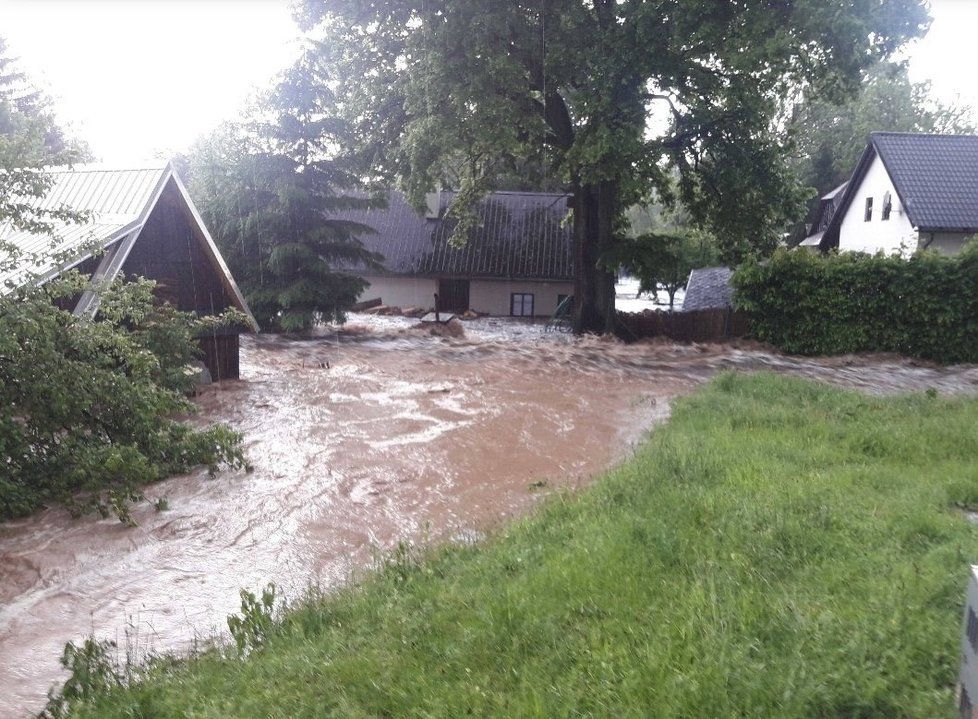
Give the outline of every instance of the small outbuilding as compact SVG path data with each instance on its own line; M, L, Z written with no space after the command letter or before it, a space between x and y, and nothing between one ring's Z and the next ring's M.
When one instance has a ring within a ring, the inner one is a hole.
M687 282L683 304L683 311L693 311L732 308L733 290L731 283L733 272L732 268L722 267L702 268L692 270Z
M78 223L56 223L54 236L15 230L10 223L0 226L0 241L15 246L27 260L15 269L0 276L0 287L10 288L31 280L43 282L73 268L98 280L110 280L122 273L127 276L141 276L157 282L157 295L179 310L214 316L231 307L240 310L247 317L247 326L228 328L200 337L204 363L213 379L236 379L239 375L239 333L259 330L243 296L171 162L121 168L82 166L45 170L52 182L45 196L32 204L41 209L52 210L62 208L85 214L88 220ZM72 307L75 314L95 314L98 310L96 295L85 292ZM52 259L48 250L55 249L59 259Z

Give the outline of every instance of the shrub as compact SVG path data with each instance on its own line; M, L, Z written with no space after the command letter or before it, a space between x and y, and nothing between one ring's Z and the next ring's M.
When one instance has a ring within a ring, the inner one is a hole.
M892 256L851 253L823 255L794 251L778 251L767 263L750 262L741 267L734 275L735 305L748 314L751 335L791 353L825 355L865 351L888 351L947 363L978 361L978 245L971 243L955 258L922 252L907 260Z
M87 287L84 280L74 273L43 286L28 288L0 297L0 494L0 519L25 515L46 504L61 502L77 513L93 509L129 521L128 502L140 497L138 486L203 464L215 471L219 465L245 466L238 435L223 425L200 430L174 417L194 411L187 395L197 376L192 364L198 350L194 338L210 322L232 321L232 317L202 320L155 301L152 281L116 282L99 290L101 302L97 319L76 316L60 307Z

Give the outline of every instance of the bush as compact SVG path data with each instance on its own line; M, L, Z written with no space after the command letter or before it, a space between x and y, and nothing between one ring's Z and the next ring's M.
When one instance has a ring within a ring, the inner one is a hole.
M198 351L194 337L210 323L234 319L200 319L154 300L152 281L117 282L99 290L101 302L97 320L76 316L59 305L69 306L87 284L75 273L41 287L27 288L0 298L0 494L0 520L25 515L46 504L61 503L78 513L93 509L129 521L128 502L140 497L139 486L204 464L213 470L223 463L244 466L239 435L222 425L200 430L173 418L193 411L194 405L186 398L198 374L191 365Z
M907 260L892 256L845 253L825 256L796 251L780 251L764 264L753 262L742 266L733 277L735 305L748 314L751 335L791 353L828 355L864 351L886 351L948 363L978 361L978 245L971 243L957 256L951 257L922 252Z

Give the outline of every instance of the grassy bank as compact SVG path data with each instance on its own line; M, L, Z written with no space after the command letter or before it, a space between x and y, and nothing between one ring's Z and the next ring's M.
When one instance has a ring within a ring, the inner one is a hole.
M443 548L423 563L404 558L362 585L294 609L261 647L242 660L214 651L188 662L156 666L143 680L77 712L89 717L422 716L546 716L767 717L842 716L932 717L952 715L960 609L969 561L978 561L978 532L953 507L978 504L978 402L924 396L880 400L773 375L724 375L698 394L677 404L673 418L629 461L580 496L551 499L543 509L482 546Z

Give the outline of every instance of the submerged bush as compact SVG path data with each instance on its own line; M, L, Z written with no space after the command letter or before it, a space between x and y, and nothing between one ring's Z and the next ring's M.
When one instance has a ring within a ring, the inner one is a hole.
M908 260L893 256L846 253L823 256L799 251L779 251L765 264L749 263L738 270L733 277L736 305L748 313L751 334L786 351L801 354L837 354L865 351L886 351L943 362L977 362L978 354L978 245L971 243L956 257L921 252Z
M213 471L223 464L244 467L239 435L223 425L200 430L175 418L195 410L187 395L197 379L193 364L199 351L194 338L209 324L233 321L233 316L201 319L155 301L152 281L116 282L98 289L101 304L96 318L79 317L64 308L88 286L78 274L71 274L43 286L23 289L0 298L0 519L25 515L46 504L61 503L76 512L95 510L129 520L128 503L140 496L138 486L203 464Z

